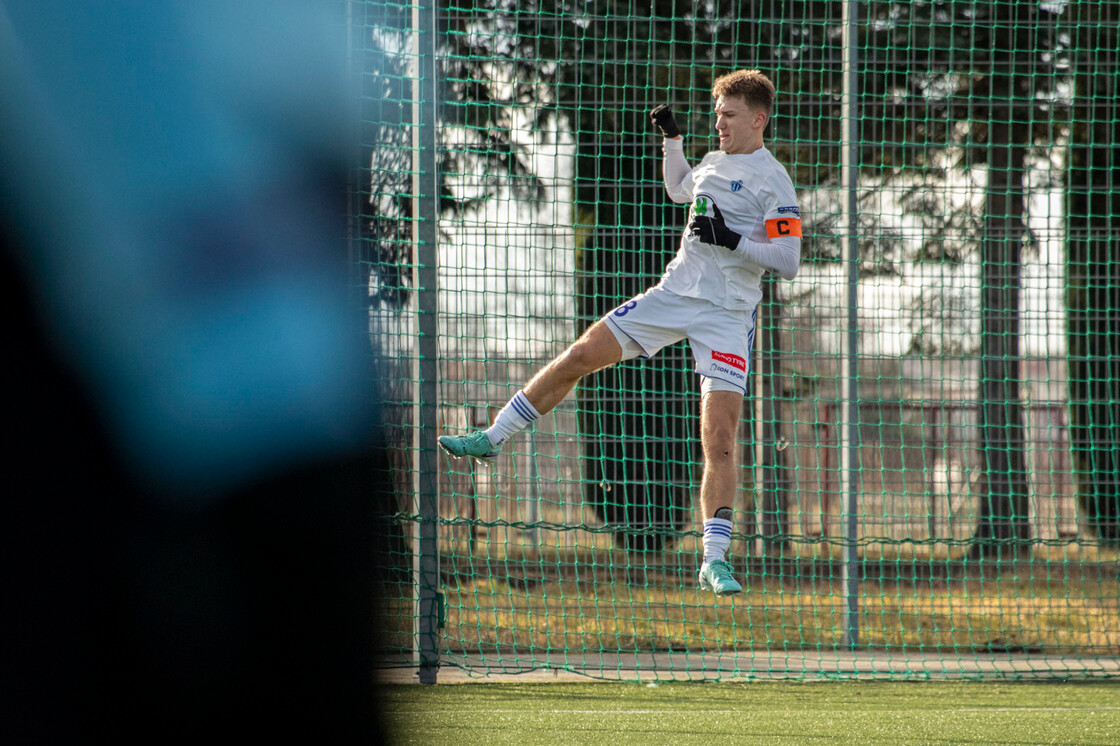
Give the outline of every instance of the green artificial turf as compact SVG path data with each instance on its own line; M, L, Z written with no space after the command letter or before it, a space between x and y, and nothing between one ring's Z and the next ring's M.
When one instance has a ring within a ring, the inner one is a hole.
M1120 743L1120 683L901 682L824 682L820 683L578 683L404 685L382 687L380 701L393 744L493 745L628 744L1095 744L1113 746Z

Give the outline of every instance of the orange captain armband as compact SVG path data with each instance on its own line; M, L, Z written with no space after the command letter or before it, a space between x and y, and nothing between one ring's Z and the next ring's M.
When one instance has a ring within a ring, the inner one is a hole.
M784 236L793 236L802 237L802 232L800 219L796 217L784 217L780 218L767 220L765 224L768 237L773 238Z

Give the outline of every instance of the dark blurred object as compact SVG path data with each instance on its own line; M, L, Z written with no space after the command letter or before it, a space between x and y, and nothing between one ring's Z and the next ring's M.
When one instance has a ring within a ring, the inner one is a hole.
M375 446L272 475L193 510L168 505L128 476L76 377L52 355L5 246L2 280L10 316L3 326L5 443L3 462L6 483L0 542L8 623L3 656L5 716L0 730L6 743L78 743L108 736L143 738L162 743L223 735L308 737L316 742L355 738L374 744L384 739L374 707L373 548L377 540L372 512L386 479L375 472L386 467L383 453Z
M6 743L80 742L120 736L159 743L238 735L374 743L384 739L373 703L375 506L385 504L385 460L372 393L374 372L360 299L348 298L344 208L348 165L345 32L334 12L291 0L159 5L78 1L61 5L15 0L0 5L0 221L4 242L2 279L9 315L4 324L5 497L1 539L9 626L3 653L5 715L0 735Z

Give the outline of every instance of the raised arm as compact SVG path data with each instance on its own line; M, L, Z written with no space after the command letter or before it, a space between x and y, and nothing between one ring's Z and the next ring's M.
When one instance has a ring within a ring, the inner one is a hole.
M670 198L677 203L687 203L692 200L693 192L692 170L684 157L682 137L671 110L667 105L661 104L649 112L651 120L665 138L663 142L663 178L666 190Z

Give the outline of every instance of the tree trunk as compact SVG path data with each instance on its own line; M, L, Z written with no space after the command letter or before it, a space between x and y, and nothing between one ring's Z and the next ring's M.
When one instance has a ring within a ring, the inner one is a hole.
M789 540L788 521L788 503L790 474L789 453L785 446L783 415L782 348L780 331L781 307L775 298L775 280L766 277L762 284L763 293L756 331L756 353L760 360L761 381L759 386L761 411L760 434L761 453L758 465L761 483L761 522L760 531L763 541L763 554L767 557L781 557Z
M690 516L692 485L700 482L694 466L699 459L696 376L688 348L676 344L660 352L654 359L626 362L584 378L577 389L579 426L584 460L584 499L607 525L615 529L616 544L634 553L658 552L674 541ZM598 229L581 249L577 278L577 307L582 324L588 325L655 283L677 248L684 209L667 204L662 185L647 180L661 166L657 138L631 138L629 142L605 136L583 146L577 164L581 202L592 210ZM634 107L626 126L627 131L642 131L647 123L645 113ZM597 120L588 131L611 132L606 123Z
M1022 405L1020 399L1020 332L1021 254L1024 231L1024 177L1029 135L1027 119L1012 101L1025 93L1017 89L1028 82L1005 67L992 72L994 102L988 132L988 180L985 215L985 233L981 250L982 279L981 292L981 340L979 420L987 489L972 549L972 557L997 557L1030 552L1029 496Z
M1120 45L1120 2L1113 1L1075 6L1076 42L1075 102L1070 153L1070 180L1067 205L1068 237L1066 302L1071 445L1078 495L1085 526L1105 542L1120 545L1120 188L1120 86L1117 82L1114 55L1100 53Z

